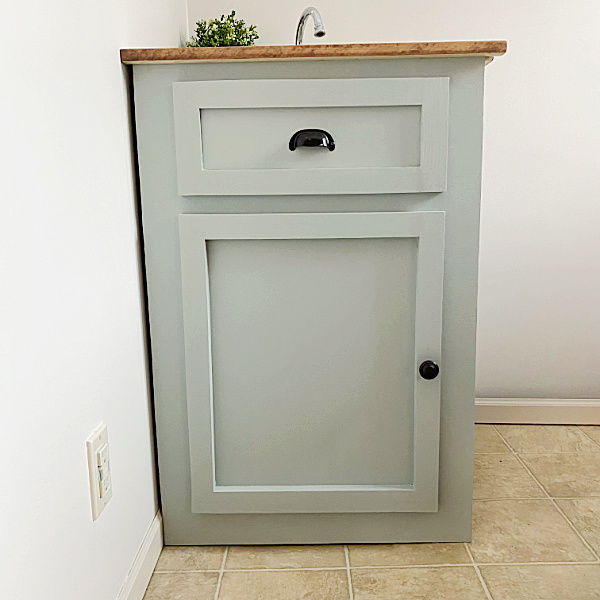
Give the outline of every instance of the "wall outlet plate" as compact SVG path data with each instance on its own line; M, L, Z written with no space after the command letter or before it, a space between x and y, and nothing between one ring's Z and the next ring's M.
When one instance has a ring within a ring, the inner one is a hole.
M110 466L107 427L105 424L101 424L95 432L86 440L90 488L92 511L92 517L95 522L112 496L112 482Z

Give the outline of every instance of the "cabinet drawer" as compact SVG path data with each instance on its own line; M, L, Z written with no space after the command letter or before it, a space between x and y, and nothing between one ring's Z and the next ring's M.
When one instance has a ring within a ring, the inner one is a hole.
M351 194L437 192L446 190L448 98L448 78L387 78L383 79L319 80L265 80L178 82L173 84L179 194L184 195L236 195ZM292 151L294 134L305 130L320 132L330 147L299 146Z

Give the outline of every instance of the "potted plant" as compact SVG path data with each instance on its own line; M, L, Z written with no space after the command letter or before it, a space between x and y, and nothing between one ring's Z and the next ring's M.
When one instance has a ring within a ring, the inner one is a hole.
M235 11L233 10L228 16L223 15L218 19L205 20L197 21L195 32L187 43L187 47L208 47L231 46L254 46L255 40L259 38L256 26L252 25L247 26L243 20L235 18Z

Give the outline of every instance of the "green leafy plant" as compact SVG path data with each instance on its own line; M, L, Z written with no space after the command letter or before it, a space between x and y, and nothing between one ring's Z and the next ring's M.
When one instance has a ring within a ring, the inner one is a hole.
M253 46L256 39L259 38L256 26L252 25L247 26L243 20L235 18L235 10L228 15L221 15L220 19L212 19L208 21L202 20L197 22L195 33L187 43L187 47L207 47L230 46Z

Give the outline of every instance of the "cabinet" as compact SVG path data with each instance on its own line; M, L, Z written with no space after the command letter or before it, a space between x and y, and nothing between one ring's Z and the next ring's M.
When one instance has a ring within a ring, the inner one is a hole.
M484 56L426 58L204 62L134 63L135 113L151 343L161 500L167 544L270 544L462 541L470 539L471 519L475 341ZM293 134L306 128L324 131L335 141L335 147L289 147ZM437 377L423 377L418 370L426 360L440 366Z

